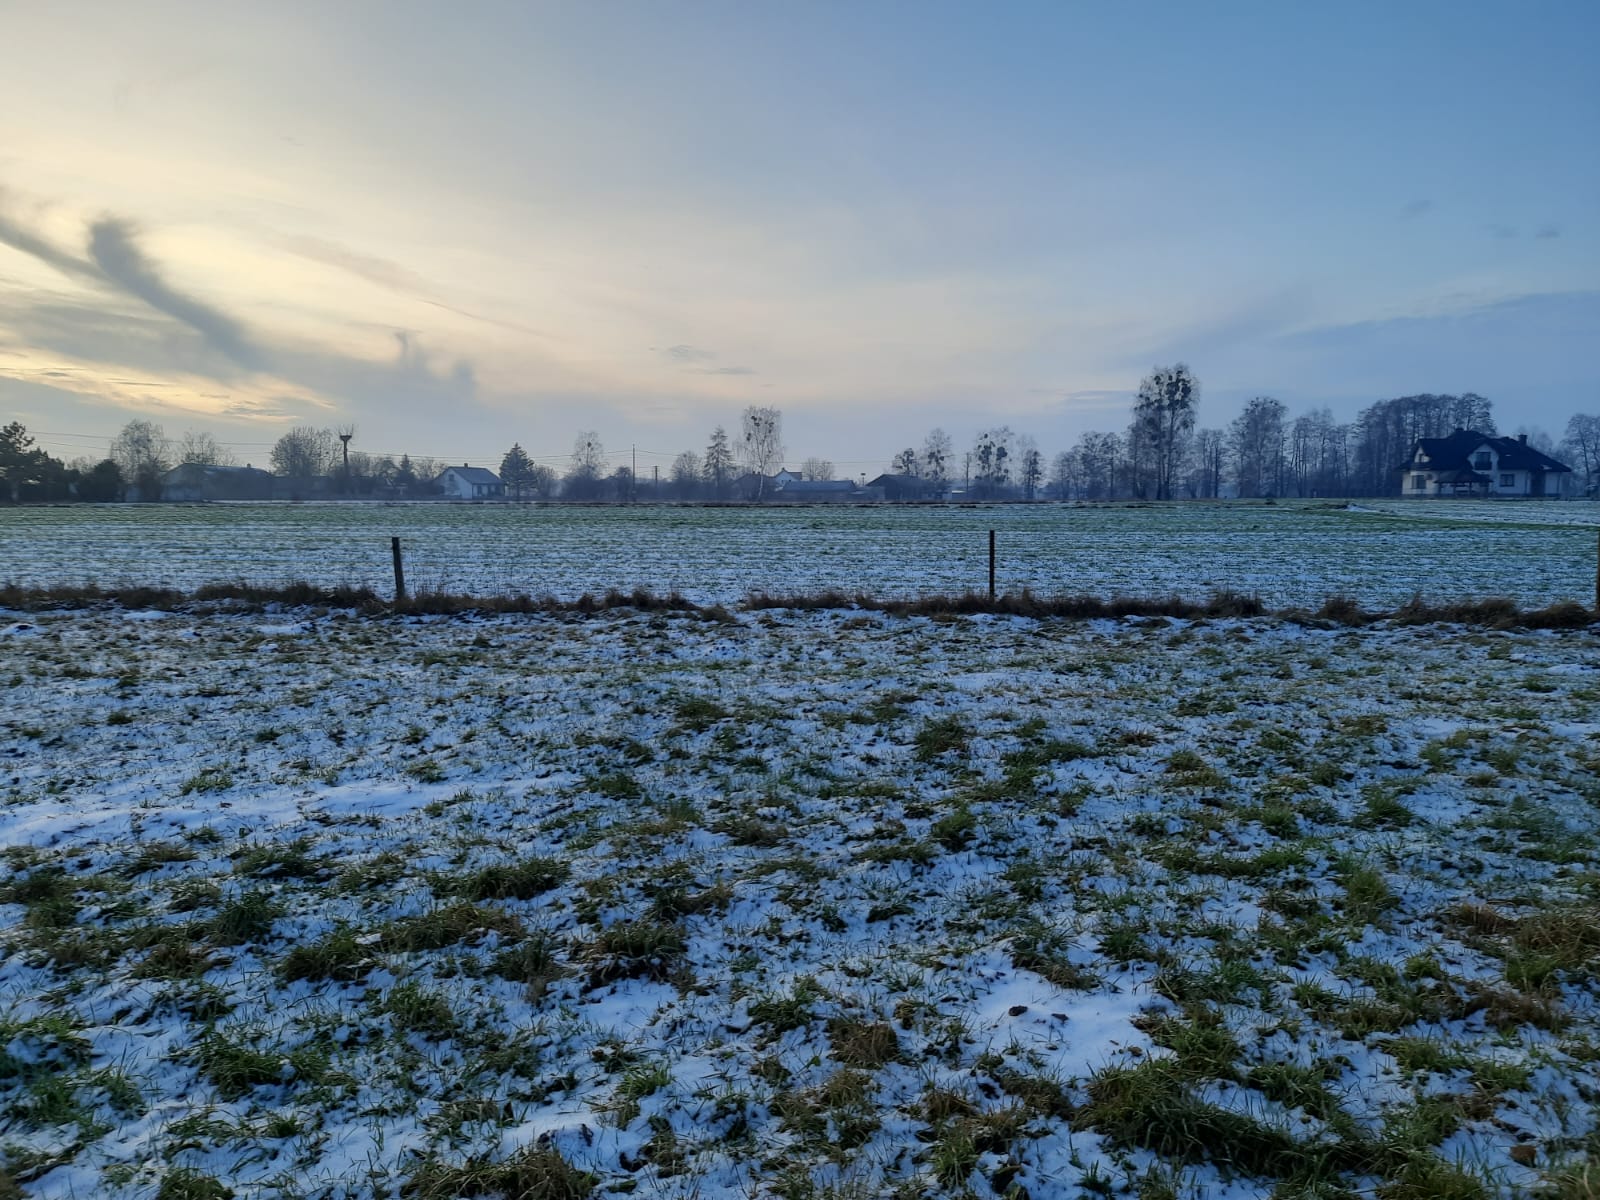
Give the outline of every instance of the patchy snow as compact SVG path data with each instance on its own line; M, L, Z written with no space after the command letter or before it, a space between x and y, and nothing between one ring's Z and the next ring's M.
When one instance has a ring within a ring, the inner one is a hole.
M1594 1138L1600 1015L1592 924L1600 747L1600 646L1591 633L1489 633L1434 627L1323 630L1274 622L952 621L770 611L726 621L663 613L410 620L287 611L256 616L199 606L175 613L0 613L12 689L0 744L7 803L0 810L0 1167L32 1195L147 1200L180 1170L214 1178L241 1196L390 1196L426 1172L552 1150L608 1190L674 1197L804 1194L804 1184L873 1194L1078 1196L1168 1171L1180 1196L1270 1196L1281 1156L1332 1144L1352 1154L1404 1143L1385 1170L1466 1170L1495 1195L1520 1195ZM1234 1133L1187 1145L1141 1123L1123 1086L1143 1088ZM1350 1166L1338 1178L1358 1190L1376 1182Z

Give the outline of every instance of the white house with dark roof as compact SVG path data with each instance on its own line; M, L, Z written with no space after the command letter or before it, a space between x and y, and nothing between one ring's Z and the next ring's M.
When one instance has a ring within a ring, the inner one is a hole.
M1402 474L1401 495L1407 497L1560 497L1571 468L1527 445L1525 434L1516 438L1487 435L1475 431L1458 429L1447 437L1417 439L1406 462L1395 468Z
M435 480L445 498L465 500L479 500L501 498L504 494L504 487L498 476L491 470L464 465L446 468Z

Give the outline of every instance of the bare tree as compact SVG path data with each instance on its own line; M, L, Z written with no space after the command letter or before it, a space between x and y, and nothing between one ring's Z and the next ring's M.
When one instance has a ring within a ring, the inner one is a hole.
M1014 456L1014 435L1009 427L1003 426L983 431L979 434L972 451L972 464L975 471L974 489L981 498L993 498L1001 494L1010 482Z
M1259 396L1252 399L1231 425L1231 440L1240 496L1266 496L1281 494L1284 459L1286 407L1273 397Z
M1583 474L1582 494L1594 496L1597 483L1600 483L1600 416L1578 413L1570 418L1565 430L1564 451Z
M556 471L546 464L536 463L531 469L527 486L530 494L537 499L548 500L555 494L559 481Z
M949 473L953 464L952 456L953 452L950 436L941 428L936 427L927 434L921 456L923 477L938 488L943 489L949 480Z
M1134 410L1134 419L1130 435L1137 458L1148 468L1157 499L1171 499L1173 483L1184 459L1195 422L1199 385L1185 364L1180 363L1169 367L1157 367L1141 382Z
M1531 448L1548 456L1555 456L1557 449L1554 439L1542 427L1526 425L1520 425L1516 431L1516 436L1522 439Z
M834 465L831 461L816 457L805 459L802 465L801 472L803 478L808 481L828 481L834 479L835 475Z
M211 466L236 466L238 460L232 453L223 447L210 432L190 430L183 434L179 444L177 457L180 464L193 464Z
M921 474L921 464L914 448L909 447L897 453L893 458L890 465L890 473L915 477Z
M702 465L700 457L692 451L685 451L677 456L672 467L672 480L676 495L681 499L692 499L697 494L701 479Z
M414 495L424 496L440 494L442 490L437 478L443 470L438 459L432 456L419 456L411 460L415 476L415 480L411 489Z
M626 465L619 465L606 482L606 490L610 499L623 502L631 501L634 494L634 474L632 468Z
M1044 459L1034 440L1029 435L1022 435L1017 442L1018 479L1023 489L1025 500L1033 501L1044 477Z
M164 474L171 468L171 446L160 425L146 420L134 420L126 424L111 444L110 458L117 464L126 483L137 489L141 500L159 499Z
M768 477L781 467L784 455L781 410L774 406L752 406L746 408L742 417L742 434L741 451L747 466L757 477L756 500L764 499Z
M1227 449L1227 437L1223 430L1211 428L1198 430L1194 443L1194 451L1196 491L1201 498L1219 498Z
M607 458L603 445L595 431L580 431L575 440L571 463L563 485L564 494L575 499L594 499L600 494Z
M1072 499L1081 473L1079 456L1071 451L1062 451L1056 454L1052 462L1048 486L1055 498L1059 500Z
M337 458L336 439L330 430L302 426L292 429L281 437L271 450L270 459L276 474L286 478L307 479L329 474Z
M1122 440L1116 433L1086 432L1081 436L1076 450L1079 458L1085 497L1091 500L1111 499L1115 494L1117 466L1122 454Z

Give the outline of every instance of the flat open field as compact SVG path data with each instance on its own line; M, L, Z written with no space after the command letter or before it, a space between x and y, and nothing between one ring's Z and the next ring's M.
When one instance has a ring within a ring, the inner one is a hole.
M1266 620L1195 623L892 618L844 612L425 619L104 610L0 616L5 686L0 896L0 1195L178 1200L275 1196L1026 1197L1512 1197L1566 1179L1565 1197L1594 1195L1600 1086L1600 645L1591 632L1493 632L1434 626L1323 630ZM1328 538L1357 537L1356 518L1327 517Z
M832 588L883 595L959 591L987 586L987 530L998 530L1000 589L1143 596L1176 592L1197 598L1220 588L1259 594L1270 606L1318 605L1331 594L1351 594L1372 608L1391 608L1418 592L1436 601L1507 595L1528 607L1593 597L1599 506L1587 503L1296 502L1126 506L850 507L831 508L577 507L318 504L0 508L0 583L172 586L187 589L213 582L359 584L389 591L391 536L402 536L412 587L479 594L511 591L571 597L612 588L679 591L695 601L730 603L755 590L790 592Z

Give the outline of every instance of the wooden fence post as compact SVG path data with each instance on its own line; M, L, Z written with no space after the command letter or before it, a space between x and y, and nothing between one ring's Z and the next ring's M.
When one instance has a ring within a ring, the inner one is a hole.
M996 531L992 529L989 532L988 594L992 602L996 597Z
M395 596L396 602L404 601L406 595L401 543L400 537L394 536L391 541Z

